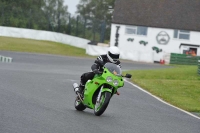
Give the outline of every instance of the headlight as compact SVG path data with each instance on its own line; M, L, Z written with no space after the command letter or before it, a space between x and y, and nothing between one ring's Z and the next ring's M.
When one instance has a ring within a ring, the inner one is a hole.
M107 77L106 80L108 82L112 82L113 78L112 80L112 77Z
M119 81L118 80L114 80L113 83L116 87L117 86L119 85Z

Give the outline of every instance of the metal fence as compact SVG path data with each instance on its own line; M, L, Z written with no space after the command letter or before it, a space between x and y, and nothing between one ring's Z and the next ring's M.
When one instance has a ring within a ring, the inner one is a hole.
M194 56L183 54L181 54L171 53L170 62L170 64L174 64L185 65L197 65L198 64L198 60L200 60L200 56Z

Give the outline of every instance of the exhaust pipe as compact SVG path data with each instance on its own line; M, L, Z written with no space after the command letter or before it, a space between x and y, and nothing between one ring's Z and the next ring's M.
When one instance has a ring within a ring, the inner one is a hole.
M74 83L73 86L75 93L77 94L78 91L79 93L79 85L76 83Z

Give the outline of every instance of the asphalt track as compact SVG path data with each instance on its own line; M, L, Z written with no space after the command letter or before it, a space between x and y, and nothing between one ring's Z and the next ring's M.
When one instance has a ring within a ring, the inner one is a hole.
M125 86L118 91L122 94L119 96L114 96L111 100L109 106L102 116L98 117L93 114L93 110L87 109L83 112L75 111L74 104L75 95L73 91L72 84L74 82L79 82L79 78L82 73L86 71L90 71L90 66L93 62L93 59L88 59L71 57L37 54L21 53L0 51L0 55L8 56L13 58L13 63L0 63L0 133L200 133L200 120L179 110L161 102L155 98L126 82ZM164 68L165 66L154 64L152 64L129 62L124 61L122 65L123 70L136 69L153 69Z

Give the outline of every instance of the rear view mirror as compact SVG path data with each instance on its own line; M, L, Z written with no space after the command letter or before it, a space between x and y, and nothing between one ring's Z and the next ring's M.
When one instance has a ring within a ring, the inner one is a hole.
M125 77L127 78L131 78L133 76L130 74L126 74Z

